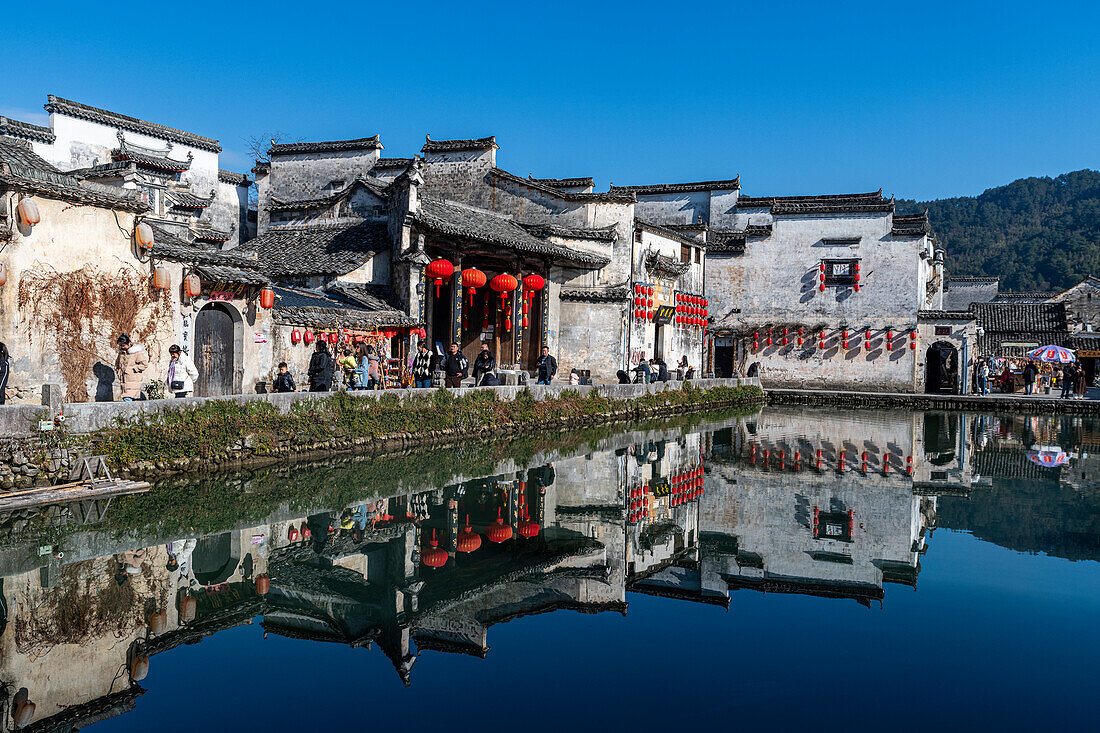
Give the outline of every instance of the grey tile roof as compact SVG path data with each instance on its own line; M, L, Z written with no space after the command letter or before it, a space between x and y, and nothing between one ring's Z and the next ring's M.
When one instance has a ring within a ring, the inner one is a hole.
M767 208L774 214L854 213L863 212L892 212L894 208L894 200L883 198L881 190L875 192L865 193L799 196L758 197L740 196L737 203L738 209L753 208Z
M673 258L653 252L646 254L645 260L646 268L650 273L662 275L670 277L679 277L690 268L690 263L685 263Z
M273 143L269 150L269 155L302 154L332 152L355 150L379 150L383 148L378 134L371 137L343 140L287 143Z
M324 290L329 293L343 298L368 309L381 311L396 308L392 302L392 293L388 287L379 285L362 283L354 283L337 280L328 284Z
M549 242L534 236L512 219L487 211L464 205L423 198L413 218L420 226L440 234L471 239L482 243L498 245L520 252L528 252L545 255L556 261L588 267L603 267L611 261L609 257L582 252Z
M204 279L209 281L237 283L262 286L269 284L270 280L254 271L243 270L220 265L200 264L195 266L195 271Z
M979 351L984 354L1004 354L1020 350L1000 346L1005 342L1019 342L1036 343L1040 345L1063 344L1070 336L1064 303L1014 303L993 302L989 303L972 303L969 311L976 316L978 323L985 331L979 338Z
M574 177L572 178L533 178L529 179L539 183L556 188L590 187L594 186L594 178L590 177Z
M499 168L493 168L489 174L490 180L501 180L526 186L530 188L556 197L565 201L582 202L605 201L631 203L636 201L636 196L631 192L622 192L613 190L608 192L593 192L589 193L568 191L544 184L533 178L523 178Z
M639 228L645 229L663 236L686 244L698 246L701 244L697 239L679 230L649 222L639 218L635 218L635 226Z
M219 229L209 224L209 222L202 221L197 223L192 231L195 236L196 240L219 242L229 241L236 229L235 223L226 230Z
M357 304L338 295L309 290L276 286L275 291L278 298L273 313L273 318L276 323L307 328L325 327L329 328L342 327L360 329L370 329L386 326L404 327L418 325L410 316L381 301L374 307Z
M240 269L255 270L258 264L256 260L239 250L222 251L205 248L185 241L175 233L156 223L149 222L154 232L154 242L150 255L155 259L160 259L188 264L199 264L218 265Z
M58 97L54 95L48 95L48 101L45 107L46 111L84 119L115 127L213 152L220 152L221 148L217 140L158 124L123 115Z
M117 161L113 162L103 163L84 168L69 171L69 175L82 179L103 178L119 178L130 172L136 172L137 169L136 164L130 161Z
M147 168L156 170L179 173L190 169L193 157L190 153L185 160L174 159L169 156L171 145L164 151L157 151L133 145L122 140L120 134L120 147L112 150L112 159L117 162L130 161Z
M269 211L305 210L329 207L351 193L360 186L365 187L381 198L385 198L388 194L390 183L384 180L370 177L360 176L345 185L341 188L324 195L314 197L294 199L287 199L272 197L269 206Z
M921 236L929 234L932 232L930 221L926 211L925 213L914 215L902 215L894 214L892 224L892 234L896 236Z
M529 224L520 222L520 226L536 237L544 239L551 236L566 238L588 239L609 242L614 242L617 238L617 230L614 224L604 227L572 227L555 224Z
M188 209L201 209L206 208L214 201L214 194L212 191L210 196L205 198L186 191L167 190L167 195L174 207Z
M4 116L0 116L0 136L9 136L44 143L53 143L56 137L50 128L36 125L9 118Z
M1051 298L1055 297L1061 293L1054 291L1029 291L1027 292L998 292L993 302L1002 303L1043 303Z
M219 181L239 186L247 186L251 183L247 175L222 169L218 169L218 179Z
M632 193L640 195L721 190L736 190L740 189L739 175L733 179L664 184L639 185L633 186L610 186L610 191L620 193Z
M136 192L82 180L62 172L33 152L28 142L10 137L0 137L0 186L17 188L47 197L117 209L139 212L147 211L148 207L137 198Z
M950 277L945 280L943 299L944 308L950 310L968 309L972 303L993 301L998 293L999 282L998 278L964 277Z
M483 150L498 149L494 136L474 139L431 140L430 135L426 135L426 141L420 152L448 152L468 150Z
M362 223L307 225L275 225L237 250L256 255L256 268L272 278L285 277L325 275L343 275L360 267L374 254L392 247L386 224Z
M562 300L597 302L622 302L628 298L630 291L626 284L617 286L597 288L577 287L569 288L563 287L559 293Z

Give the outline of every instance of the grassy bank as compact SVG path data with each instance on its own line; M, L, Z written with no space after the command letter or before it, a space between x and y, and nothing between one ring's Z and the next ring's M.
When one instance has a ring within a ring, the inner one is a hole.
M116 469L128 469L139 475L157 475L170 472L208 469L224 463L319 450L346 450L369 444L399 441L403 444L446 442L469 436L499 435L571 425L585 425L704 409L710 406L761 404L763 393L753 386L698 389L686 384L683 389L645 395L631 400L610 399L594 391L585 397L569 389L554 397L538 401L526 390L511 400L499 400L494 390L476 391L457 396L445 389L401 399L391 393L371 400L338 392L324 399L295 403L290 413L282 414L272 403L258 402L241 405L231 401L210 401L190 409L142 414L84 437L89 451L108 456Z

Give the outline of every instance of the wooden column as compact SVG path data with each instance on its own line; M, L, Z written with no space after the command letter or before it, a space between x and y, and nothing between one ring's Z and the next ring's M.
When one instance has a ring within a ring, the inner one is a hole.
M463 299L463 290L461 286L461 280L462 258L460 254L453 257L454 273L451 278L452 296L451 300L452 332L450 341L459 343L461 349L461 334ZM445 353L449 348L449 343L444 344Z

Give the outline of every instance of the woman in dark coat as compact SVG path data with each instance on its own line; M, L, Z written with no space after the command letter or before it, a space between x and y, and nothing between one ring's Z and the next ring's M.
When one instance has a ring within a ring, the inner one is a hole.
M308 369L308 375L311 392L326 392L330 390L334 372L334 362L329 352L327 342L318 339L315 352L311 357Z

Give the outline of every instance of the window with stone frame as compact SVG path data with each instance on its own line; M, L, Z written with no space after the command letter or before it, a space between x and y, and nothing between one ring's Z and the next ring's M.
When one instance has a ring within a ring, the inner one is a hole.
M839 286L854 285L856 282L856 266L859 261L858 259L846 259L842 260L824 260L825 268L825 286Z

